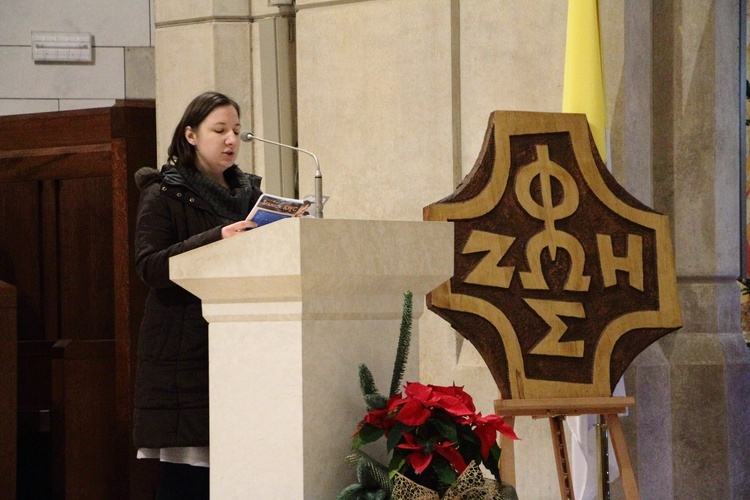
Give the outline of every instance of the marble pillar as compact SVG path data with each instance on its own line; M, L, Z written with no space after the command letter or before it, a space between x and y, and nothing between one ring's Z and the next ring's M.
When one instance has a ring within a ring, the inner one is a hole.
M745 88L739 88L739 37L740 1L730 0L711 2L677 0L668 2L637 2L624 8L625 46L637 44L651 50L650 61L623 48L625 62L621 89L626 96L613 119L626 163L620 174L623 184L648 204L671 216L684 328L648 348L635 361L626 375L628 392L638 401L626 421L627 435L643 498L749 498L750 484L746 471L750 468L750 404L750 356L741 335L738 288L735 283L740 271L740 165L740 97ZM640 173L640 180L630 174L629 168ZM650 135L651 143L642 143Z
M251 31L250 4L247 0L213 0L209 1L189 0L155 0L155 56L157 135L157 164L161 165L166 159L166 150L172 138L172 133L188 103L196 96L205 91L213 90L227 94L238 102L243 112L242 119L248 122L252 112L251 46L250 35ZM251 147L240 151L239 163L245 166L251 165Z
M323 170L325 191L332 196L326 207L326 217L421 220L423 207L451 194L476 161L491 111L500 109L560 112L561 106L566 18L566 2L547 0L512 2L497 0L381 0L359 1L296 0L298 127L300 145L318 153ZM418 325L425 341L420 343L420 380L426 383L464 385L481 412L492 412L498 389L479 353L444 321L427 310ZM559 496L548 423L525 418L517 420L522 442L516 447L518 491L521 498L553 499ZM312 193L312 177L300 171L300 194Z

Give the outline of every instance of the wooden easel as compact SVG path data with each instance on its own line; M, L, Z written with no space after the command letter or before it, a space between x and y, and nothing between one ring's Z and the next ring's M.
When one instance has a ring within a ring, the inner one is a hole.
M593 414L605 416L620 472L626 500L639 500L639 495L635 475L629 457L618 414L623 413L636 402L633 397L588 397L582 398L517 399L495 400L495 413L502 416L510 426L514 425L515 416L530 416L534 418L549 418L551 433L557 468L559 485L562 500L575 500L571 479L570 463L565 436L563 421L565 416ZM514 440L501 436L501 449L500 472L503 480L515 486Z

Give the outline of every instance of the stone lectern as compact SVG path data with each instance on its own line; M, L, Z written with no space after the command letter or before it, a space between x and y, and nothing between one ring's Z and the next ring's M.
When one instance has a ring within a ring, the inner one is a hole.
M202 299L204 316L209 323L209 342L211 495L215 498L334 498L341 489L354 481L354 470L342 458L350 452L352 434L365 411L358 383L357 365L365 361L377 380L390 380L401 318L404 291L411 290L417 298L412 309L415 320L424 312L421 297L453 275L453 223L437 222L339 220L302 218L283 220L172 258L170 262L170 279ZM406 381L418 374L416 331Z

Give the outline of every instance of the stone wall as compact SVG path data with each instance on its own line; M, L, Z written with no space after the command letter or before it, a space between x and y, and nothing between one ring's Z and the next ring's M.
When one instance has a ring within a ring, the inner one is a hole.
M0 62L0 115L17 114L111 106L116 99L154 99L154 54L153 45L152 0L141 0L70 2L63 0L31 0L22 2L0 2ZM35 63L32 58L31 41L32 31L73 32L90 32L93 36L93 63Z

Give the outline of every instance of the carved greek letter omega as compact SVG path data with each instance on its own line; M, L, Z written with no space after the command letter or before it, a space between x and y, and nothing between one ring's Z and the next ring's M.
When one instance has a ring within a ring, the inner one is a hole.
M497 111L491 114L484 143L475 167L451 196L424 208L424 220L455 222L455 275L428 295L428 308L445 319L478 349L491 371L504 399L528 398L608 396L631 361L651 343L682 325L668 218L651 210L626 192L606 169L592 144L585 115Z

